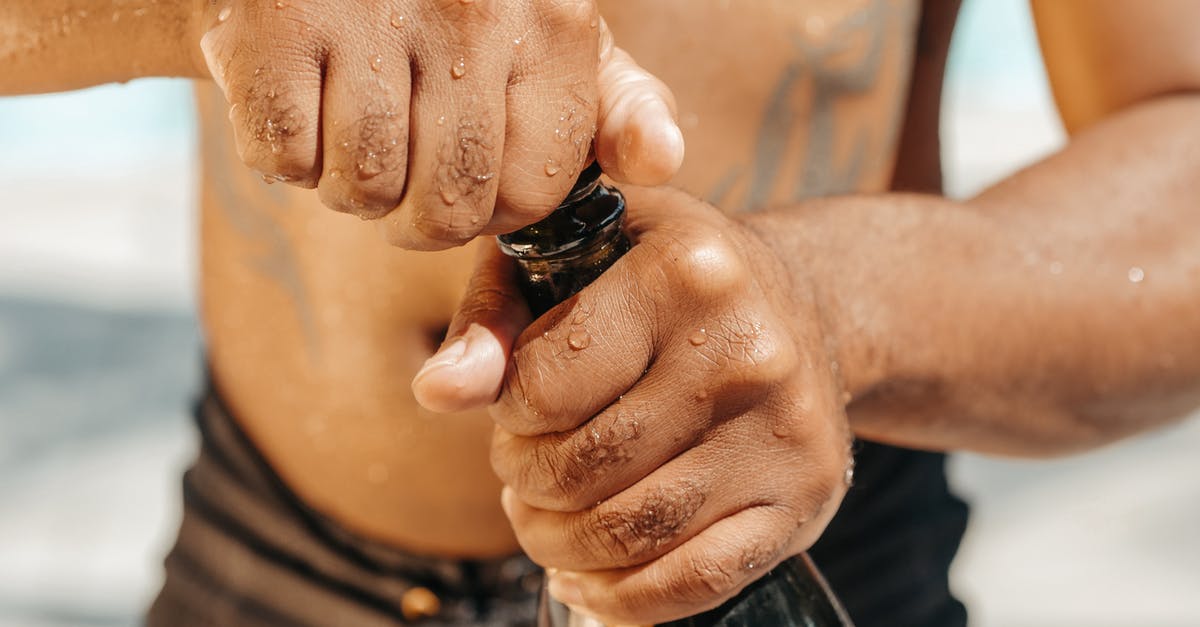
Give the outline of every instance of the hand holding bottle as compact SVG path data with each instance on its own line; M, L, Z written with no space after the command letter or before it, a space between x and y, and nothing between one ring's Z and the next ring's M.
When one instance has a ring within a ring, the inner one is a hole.
M404 0L382 3L335 0L222 0L197 4L203 9L194 20L200 60L227 95L240 158L269 179L317 189L326 206L376 221L388 242L408 248L437 249L462 244L475 236L512 231L546 216L567 192L592 151L610 173L620 179L644 184L665 182L682 161L682 138L674 121L671 91L615 46L593 0Z
M782 560L814 543L845 493L850 443L840 384L821 323L824 311L800 277L790 276L752 232L711 207L676 191L626 188L633 249L581 293L548 312L517 337L530 316L513 281L510 261L487 250L445 347L414 382L419 400L432 409L453 410L491 402L496 425L492 463L507 487L502 498L523 547L534 560L554 570L550 589L559 599L618 625L663 622L719 605Z

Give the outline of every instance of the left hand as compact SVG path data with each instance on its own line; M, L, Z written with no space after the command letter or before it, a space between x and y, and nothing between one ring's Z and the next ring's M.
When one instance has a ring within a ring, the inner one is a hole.
M779 260L751 230L706 204L673 190L628 188L627 230L635 246L597 281L526 327L530 315L513 281L513 262L488 245L445 344L413 381L418 400L431 410L452 411L490 403L496 425L491 462L506 487L501 498L521 545L532 559L551 570L551 592L560 600L611 623L639 624L665 622L719 605L782 560L811 546L831 519L847 489L850 438L839 379L822 326L822 309L802 277L788 276Z

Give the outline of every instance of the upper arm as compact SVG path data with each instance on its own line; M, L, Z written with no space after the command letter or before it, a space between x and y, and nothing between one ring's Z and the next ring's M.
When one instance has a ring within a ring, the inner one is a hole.
M1030 0L1050 81L1059 110L1068 131L1074 132L1130 105L1161 95L1200 90L1200 2L1193 0L1153 0L1142 2L1123 0Z

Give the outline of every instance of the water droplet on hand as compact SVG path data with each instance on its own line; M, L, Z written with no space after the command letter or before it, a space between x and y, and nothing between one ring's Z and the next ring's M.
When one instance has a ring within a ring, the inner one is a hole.
M1140 283L1145 279L1145 272L1141 267L1135 266L1130 268L1129 269L1127 275L1130 282L1135 284Z
M449 188L443 188L440 192L441 198L446 205L454 205L460 196L456 190Z
M705 329L699 329L689 337L689 342L694 346L699 346L704 344L709 340Z
M401 15L393 14L390 19L390 25L395 28L399 29L404 26L405 17Z
M232 6L225 6L218 12L217 19L218 23L222 23L228 20L231 15L232 11Z
M560 172L560 168L553 160L548 160L545 165L544 170L546 175L552 177L556 175Z
M591 337L587 330L583 329L572 330L568 337L568 346L573 350L579 351L587 348L591 342Z
M465 57L461 57L451 66L451 74L454 79L460 79L465 75L466 71Z
M370 67L373 72L378 72L382 69L383 65L383 59L381 55L375 55L370 62Z
M282 9L286 8L286 3L281 0L277 0L275 3L275 8L278 9Z

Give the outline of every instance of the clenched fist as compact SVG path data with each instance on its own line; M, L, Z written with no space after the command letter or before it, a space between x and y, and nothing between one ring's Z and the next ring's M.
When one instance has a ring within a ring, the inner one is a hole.
M546 216L565 195L592 152L610 174L623 181L654 184L670 178L683 160L682 136L673 120L673 99L668 89L615 46L592 0L215 0L205 3L197 31L204 62L227 97L240 157L268 179L317 189L325 205L378 222L388 241L407 248L438 249L461 244L477 235L509 232Z
M635 246L594 283L533 322L514 284L514 263L490 247L486 249L445 345L413 382L417 398L430 409L448 411L489 404L496 424L491 462L506 487L502 500L523 548L535 561L552 570L551 592L564 602L618 624L659 623L717 606L782 560L811 546L831 519L847 488L851 445L842 386L826 335L824 307L802 277L791 274L752 229L675 190L627 188L629 207L627 230Z

